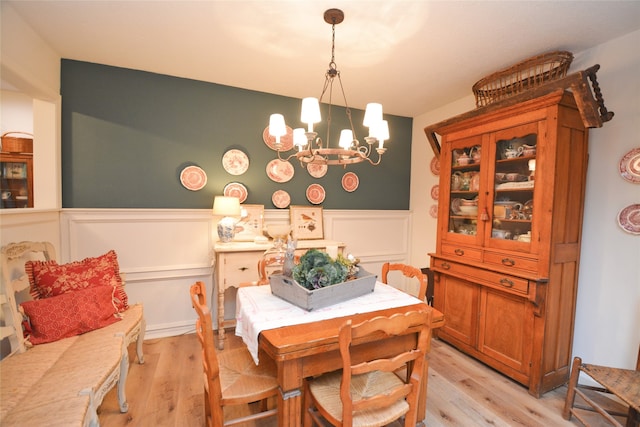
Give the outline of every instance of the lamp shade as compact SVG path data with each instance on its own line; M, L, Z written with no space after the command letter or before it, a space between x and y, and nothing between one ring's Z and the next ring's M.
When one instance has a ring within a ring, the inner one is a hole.
M224 216L240 216L241 210L239 200L237 197L215 196L214 200L213 209L213 215Z
M313 124L321 122L321 117L318 98L308 97L302 100L301 115L301 122L308 124L308 131L311 132L313 131Z
M353 133L351 129L343 129L341 132L339 141L339 145L341 148L348 149L350 148L353 142Z
M388 139L389 139L389 133L388 124L387 120L382 120L376 124L373 128L372 134L380 141L384 141Z
M383 117L382 109L382 105L379 103L368 103L366 107L365 114L363 122L363 126L370 127L381 121Z
M287 132L284 117L282 114L271 114L270 118L269 127L269 132L272 136L279 137L286 135Z
M302 147L306 145L308 141L305 135L305 130L302 128L295 128L293 131L293 141L294 145L298 147Z

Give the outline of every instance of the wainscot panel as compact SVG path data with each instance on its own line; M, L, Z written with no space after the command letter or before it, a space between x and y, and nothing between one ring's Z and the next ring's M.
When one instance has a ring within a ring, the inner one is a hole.
M217 237L210 209L63 209L61 216L61 231L62 239L59 259L64 262L99 255L113 248L118 254L120 267L126 278L126 288L130 301L144 303L148 338L176 335L193 331L195 319L189 298L188 287L197 280L205 282L210 296L216 295L213 283L212 249ZM362 267L379 276L383 261L406 262L409 258L410 211L364 211L324 210L324 234L326 239L340 240L347 244L345 252L360 258ZM264 224L289 223L289 210L266 209ZM225 313L235 314L235 296L232 288L226 298ZM218 310L210 297L208 301L216 320Z
M29 241L50 241L59 252L60 246L60 229L59 224L60 218L60 214L59 210L13 209L15 210L3 210L0 214L0 242L2 246L12 242Z

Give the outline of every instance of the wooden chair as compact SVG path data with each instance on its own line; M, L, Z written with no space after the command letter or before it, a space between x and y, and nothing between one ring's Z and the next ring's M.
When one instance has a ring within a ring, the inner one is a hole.
M569 421L573 414L582 424L588 427L589 423L577 409L580 409L597 412L613 425L623 427L613 416L626 417L626 427L637 427L640 423L640 348L635 370L622 369L583 363L580 357L574 357L563 413L563 417ZM613 407L609 408L598 402L594 395L589 396L588 390L603 393L612 393L629 406L626 411L621 411ZM595 387L578 384L580 373L585 373L602 387ZM575 405L576 393L589 406Z
M256 284L261 285L269 284L269 276L272 274L279 274L282 272L283 264L279 257L262 257L258 262L258 268L259 278ZM298 264L301 257L296 255L294 258L294 263Z
M388 263L388 262L382 265L381 280L384 284L389 284L388 279L388 273L391 271L400 271L406 278L414 278L418 280L419 286L417 292L407 292L421 300L425 301L427 292L427 282L425 276L420 269L412 266L400 263Z
M204 283L197 282L190 287L192 304L198 316L196 323L196 334L203 348L202 356L205 379L204 387L205 395L205 413L208 427L230 426L276 415L277 409L267 410L267 399L276 396L277 390L276 372L274 364L266 357L257 367L245 347L229 349L216 353L210 311L206 304L206 291ZM261 412L235 419L224 420L224 408L231 405L239 405L248 404L255 402L261 402Z
M390 317L377 317L353 326L350 319L342 325L339 332L339 345L343 369L305 381L304 403L304 427L310 427L313 422L323 426L323 419L335 426L382 426L404 417L404 427L416 426L418 399L421 383L427 364L425 356L429 349L430 333L431 311L423 312L414 311L404 314L396 314ZM356 343L369 335L403 335L411 328L418 328L419 335L414 348L400 353L391 358L364 360L354 364L350 352L352 343ZM401 369L408 365L409 373L404 381L393 372Z

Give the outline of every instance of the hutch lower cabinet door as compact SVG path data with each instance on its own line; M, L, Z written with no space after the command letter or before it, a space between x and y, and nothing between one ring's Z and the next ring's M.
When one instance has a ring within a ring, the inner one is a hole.
M436 249L430 256L435 281L434 306L445 315L445 326L435 333L442 339L526 386L532 395L538 396L567 382L570 369L588 154L588 131L584 126L572 93L560 91L499 108L482 109L446 120L425 129L440 136L440 189Z

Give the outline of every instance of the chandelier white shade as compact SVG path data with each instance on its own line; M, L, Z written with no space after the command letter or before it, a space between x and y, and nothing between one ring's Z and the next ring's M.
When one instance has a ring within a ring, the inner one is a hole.
M377 103L368 103L366 107L365 114L363 122L363 125L370 128L374 125L382 121L383 115L383 109L381 104Z
M276 138L276 147L279 147L281 143L280 138L287 133L284 117L282 114L271 114L270 119L269 126L269 130L270 134Z
M280 142L280 137L286 134L286 125L282 114L272 114L269 123L269 133L276 138L275 146L279 160L289 160L296 157L302 165L309 164L344 165L359 163L366 161L373 165L377 165L381 162L382 156L385 152L384 141L389 139L388 123L383 120L383 109L380 103L367 103L363 124L370 129L362 144L357 138L353 123L350 109L347 103L339 72L334 59L335 43L335 26L344 20L344 13L338 9L330 9L324 12L324 21L332 25L332 54L328 69L325 74L325 81L320 98L307 97L302 100L300 121L307 126L306 131L302 128L294 128L293 133L293 142L295 153L283 156L283 148ZM331 120L333 93L333 84L336 77L340 87L350 128L341 130L337 141L330 141L331 134ZM326 121L326 137L324 142L314 130L314 125L322 121L320 107L323 97L328 90L329 100ZM374 151L378 154L376 159L369 158ZM337 148L330 148L332 144Z
M318 98L308 97L302 100L301 115L301 122L308 124L308 132L313 132L313 124L321 122L321 116Z

